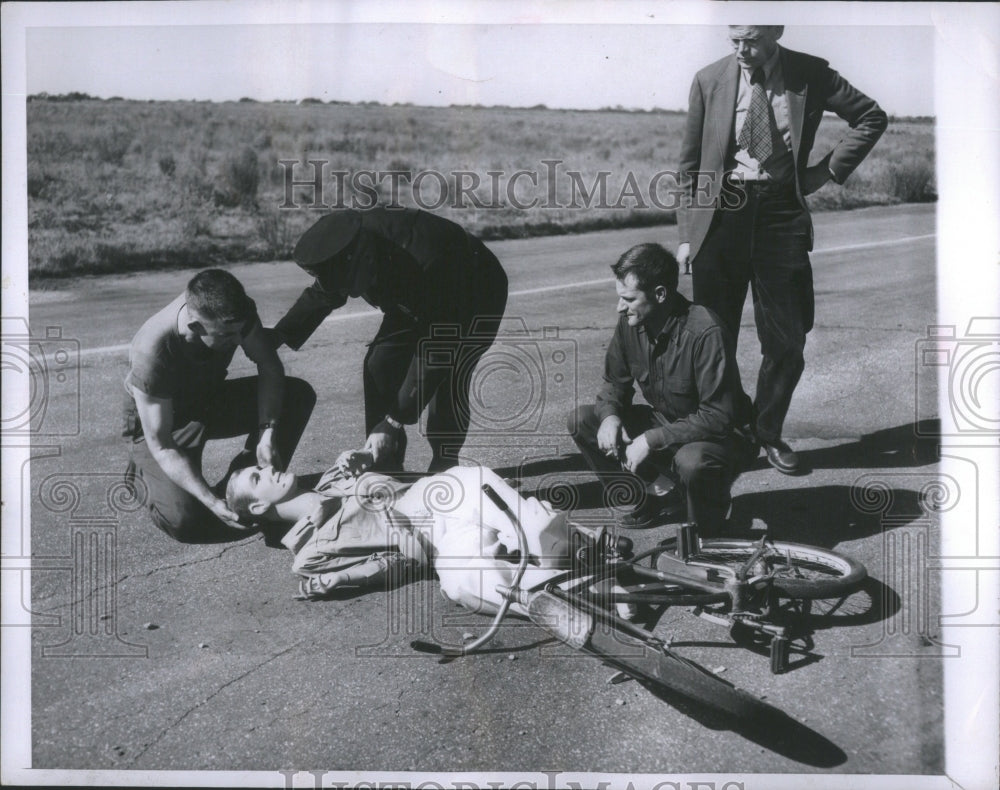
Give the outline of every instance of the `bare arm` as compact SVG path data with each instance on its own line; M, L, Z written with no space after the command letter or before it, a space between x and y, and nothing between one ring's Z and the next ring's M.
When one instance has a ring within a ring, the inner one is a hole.
M199 500L220 519L236 525L238 516L210 490L200 471L177 446L172 438L173 420L173 400L168 398L155 398L133 387L133 394L147 444L153 457L170 480Z
M285 379L283 366L275 348L267 339L259 322L255 326L243 341L242 346L248 357L256 363L258 372L258 425L271 425L261 431L257 448L257 460L260 465L272 465L278 469L284 470L284 459L281 459L277 449L276 433L282 429L276 424L282 409Z

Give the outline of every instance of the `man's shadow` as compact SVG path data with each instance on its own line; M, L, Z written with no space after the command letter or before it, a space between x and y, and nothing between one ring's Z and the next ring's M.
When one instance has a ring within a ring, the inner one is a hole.
M880 534L888 527L897 529L929 516L934 507L921 492L898 488L839 485L827 485L809 488L762 491L739 495L733 499L733 509L727 536L749 531L755 520L763 521L767 526L769 536L776 540L794 541L831 549L842 542Z
M803 475L814 469L864 469L909 468L929 465L939 461L940 441L940 420L928 419L876 431L862 436L856 441L820 449L798 451ZM767 469L769 465L765 455L760 455L749 471Z
M768 490L735 496L731 522L737 531L759 518L768 525L772 538L798 540L829 547L843 540L878 534L889 516L894 527L902 526L929 513L934 507L918 492L878 485L876 480L861 481L854 485L831 485L789 490ZM811 469L884 469L921 467L937 463L940 452L940 422L934 418L877 431L845 444L800 452L805 465ZM503 477L517 478L542 477L544 482L534 491L522 491L525 496L534 495L564 509L586 510L606 509L622 503L611 501L603 486L595 479L579 452L554 458L543 458L495 470ZM765 456L760 456L750 470L769 468ZM559 481L559 474L566 474L565 481Z

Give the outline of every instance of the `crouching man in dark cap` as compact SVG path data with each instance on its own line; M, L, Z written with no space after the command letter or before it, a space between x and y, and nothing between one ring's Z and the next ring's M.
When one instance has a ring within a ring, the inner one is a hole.
M426 406L426 432L433 454L429 469L432 473L455 465L469 426L469 395L472 369L495 338L507 300L507 278L502 266L484 244L453 222L416 209L378 207L364 211L343 208L323 217L302 236L293 253L297 263L315 279L274 328L275 342L297 350L333 310L344 305L349 297L359 297L383 311L385 317L364 359L366 449L374 455L376 468L384 470L402 469L406 443L405 424L415 424ZM448 354L442 354L439 339L448 337ZM421 342L434 337L434 352Z

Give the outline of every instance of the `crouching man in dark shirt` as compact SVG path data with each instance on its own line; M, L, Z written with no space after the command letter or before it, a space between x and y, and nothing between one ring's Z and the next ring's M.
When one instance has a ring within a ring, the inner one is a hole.
M606 354L604 381L594 405L581 406L569 415L568 429L579 449L604 486L608 500L617 499L610 487L622 483L623 470L642 481L633 488L644 493L631 511L618 515L619 528L638 529L657 526L670 516L685 511L688 520L696 522L703 536L721 531L729 509L731 484L753 458L755 448L748 430L752 407L742 388L730 337L714 313L678 294L678 264L674 256L658 244L641 244L630 249L611 267L617 279L619 321ZM647 404L632 404L636 382Z

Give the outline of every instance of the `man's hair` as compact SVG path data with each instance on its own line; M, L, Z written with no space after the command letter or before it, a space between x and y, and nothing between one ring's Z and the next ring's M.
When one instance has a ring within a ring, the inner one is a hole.
M228 271L213 268L201 271L190 280L186 289L186 299L189 307L200 315L210 320L226 322L245 321L253 315L253 306L241 283Z
M240 523L252 527L258 519L250 510L250 506L255 500L253 495L246 491L237 491L236 481L242 469L232 472L227 481L225 497L227 506L239 517Z
M731 25L733 24L727 26L730 30L733 28L739 28L754 27L760 30L765 31L774 38L777 39L783 35L784 25Z
M656 286L663 285L670 292L677 291L679 276L679 266L675 256L657 243L643 243L635 246L626 251L611 268L616 278L623 282L629 273L635 277L637 287L644 292L652 291Z

